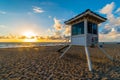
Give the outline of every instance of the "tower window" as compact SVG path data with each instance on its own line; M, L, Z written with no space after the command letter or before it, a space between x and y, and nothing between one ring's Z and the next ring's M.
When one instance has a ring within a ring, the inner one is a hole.
M79 22L81 23L76 24L75 23L72 27L72 35L75 35L84 34L84 22Z
M97 24L90 22L88 22L88 33L95 34L97 34L97 30L98 32L97 28Z

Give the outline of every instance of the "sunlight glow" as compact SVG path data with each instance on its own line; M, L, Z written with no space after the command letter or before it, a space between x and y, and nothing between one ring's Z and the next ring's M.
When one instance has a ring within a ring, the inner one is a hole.
M24 32L23 35L27 38L31 38L36 36L36 34L34 32L30 31L28 32Z
M33 32L31 31L27 31L23 33L23 36L27 37L22 41L25 42L37 42L37 40L35 36L37 35Z
M37 40L35 39L24 39L23 42L37 42Z

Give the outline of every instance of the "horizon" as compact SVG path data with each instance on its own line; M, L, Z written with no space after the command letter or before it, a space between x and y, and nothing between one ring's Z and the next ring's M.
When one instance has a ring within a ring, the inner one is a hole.
M84 1L75 0L74 2L71 0L67 1L59 0L58 1L52 0L45 0L47 1L39 0L34 1L32 0L1 0L0 7L0 42L35 42L48 41L48 42L52 40L56 42L60 40L62 40L66 38L64 37L70 36L70 27L65 25L64 22L73 17L83 12L87 9L91 9L94 12L108 19L107 21L101 24L99 24L99 42L119 42L120 40L120 5L119 7L120 2L116 0L112 1L114 0L104 1L105 0L95 1L93 2L92 0ZM95 5L99 3L101 5ZM88 4L91 3L90 5ZM40 37L42 38L37 38ZM22 3L22 7L21 5Z

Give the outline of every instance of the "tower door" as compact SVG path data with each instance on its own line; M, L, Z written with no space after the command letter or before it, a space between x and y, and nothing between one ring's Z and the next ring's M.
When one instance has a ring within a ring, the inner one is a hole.
M94 45L98 43L98 29L97 24L92 22L88 21L87 26L87 33L90 40L91 41L88 41L90 45Z
M88 21L87 30L88 28L87 33L89 34L93 34L97 35L98 33L98 29L97 24L93 23Z

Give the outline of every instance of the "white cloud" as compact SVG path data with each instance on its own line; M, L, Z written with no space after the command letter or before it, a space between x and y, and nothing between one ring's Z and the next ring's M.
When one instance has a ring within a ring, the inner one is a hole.
M71 27L67 25L65 26L63 27L65 27L64 34L66 35L70 35L71 29Z
M114 7L114 2L113 2L109 4L108 4L101 9L100 12L100 13L105 14L110 14L112 11Z
M115 11L116 13L120 12L120 8L119 8Z
M56 39L62 39L64 31L63 24L60 22L62 21L56 18L53 18L54 23L51 29L50 27L47 31L48 34L49 32L49 36L50 36ZM51 17L50 15L49 17Z
M64 25L60 22L62 21L56 18L53 18L54 22L54 24L52 28L50 30L50 27L47 31L48 34L49 32L49 35L55 38L60 39L64 38L66 36L70 36L70 32L71 32L70 26L66 25Z
M50 33L51 33L51 29L48 29L47 32Z
M55 30L62 30L62 26L64 26L59 22L61 21L55 18L54 19L54 23L53 28L54 26Z
M6 28L6 26L4 25L0 25L0 28Z
M34 13L43 13L45 11L43 10L42 9L42 8L35 6L33 6L33 9Z
M107 34L99 34L99 37L100 41L107 42L120 41L120 33L119 35L113 27L111 31L111 32Z
M0 14L6 14L6 12L4 11L0 11Z
M120 9L118 7L114 13L115 6L114 8L115 4L113 1L112 3L105 5L102 9L101 8L99 12L103 14L106 14L108 20L107 21L104 25L104 27L102 31L100 33L100 41L113 41L111 40L117 41L115 40L120 41L120 38L117 37L120 37L120 17L115 14L117 12L118 13Z
M54 35L55 31L56 30L52 29L49 28L46 33L47 35L49 32L49 35Z
M104 26L104 27L100 33L103 34L108 34L110 31L111 33L112 27L109 23L108 21Z
M48 16L48 18L52 18L52 16Z
M55 39L56 38L60 38L62 36L61 33L62 35L61 31L55 31L54 34Z

